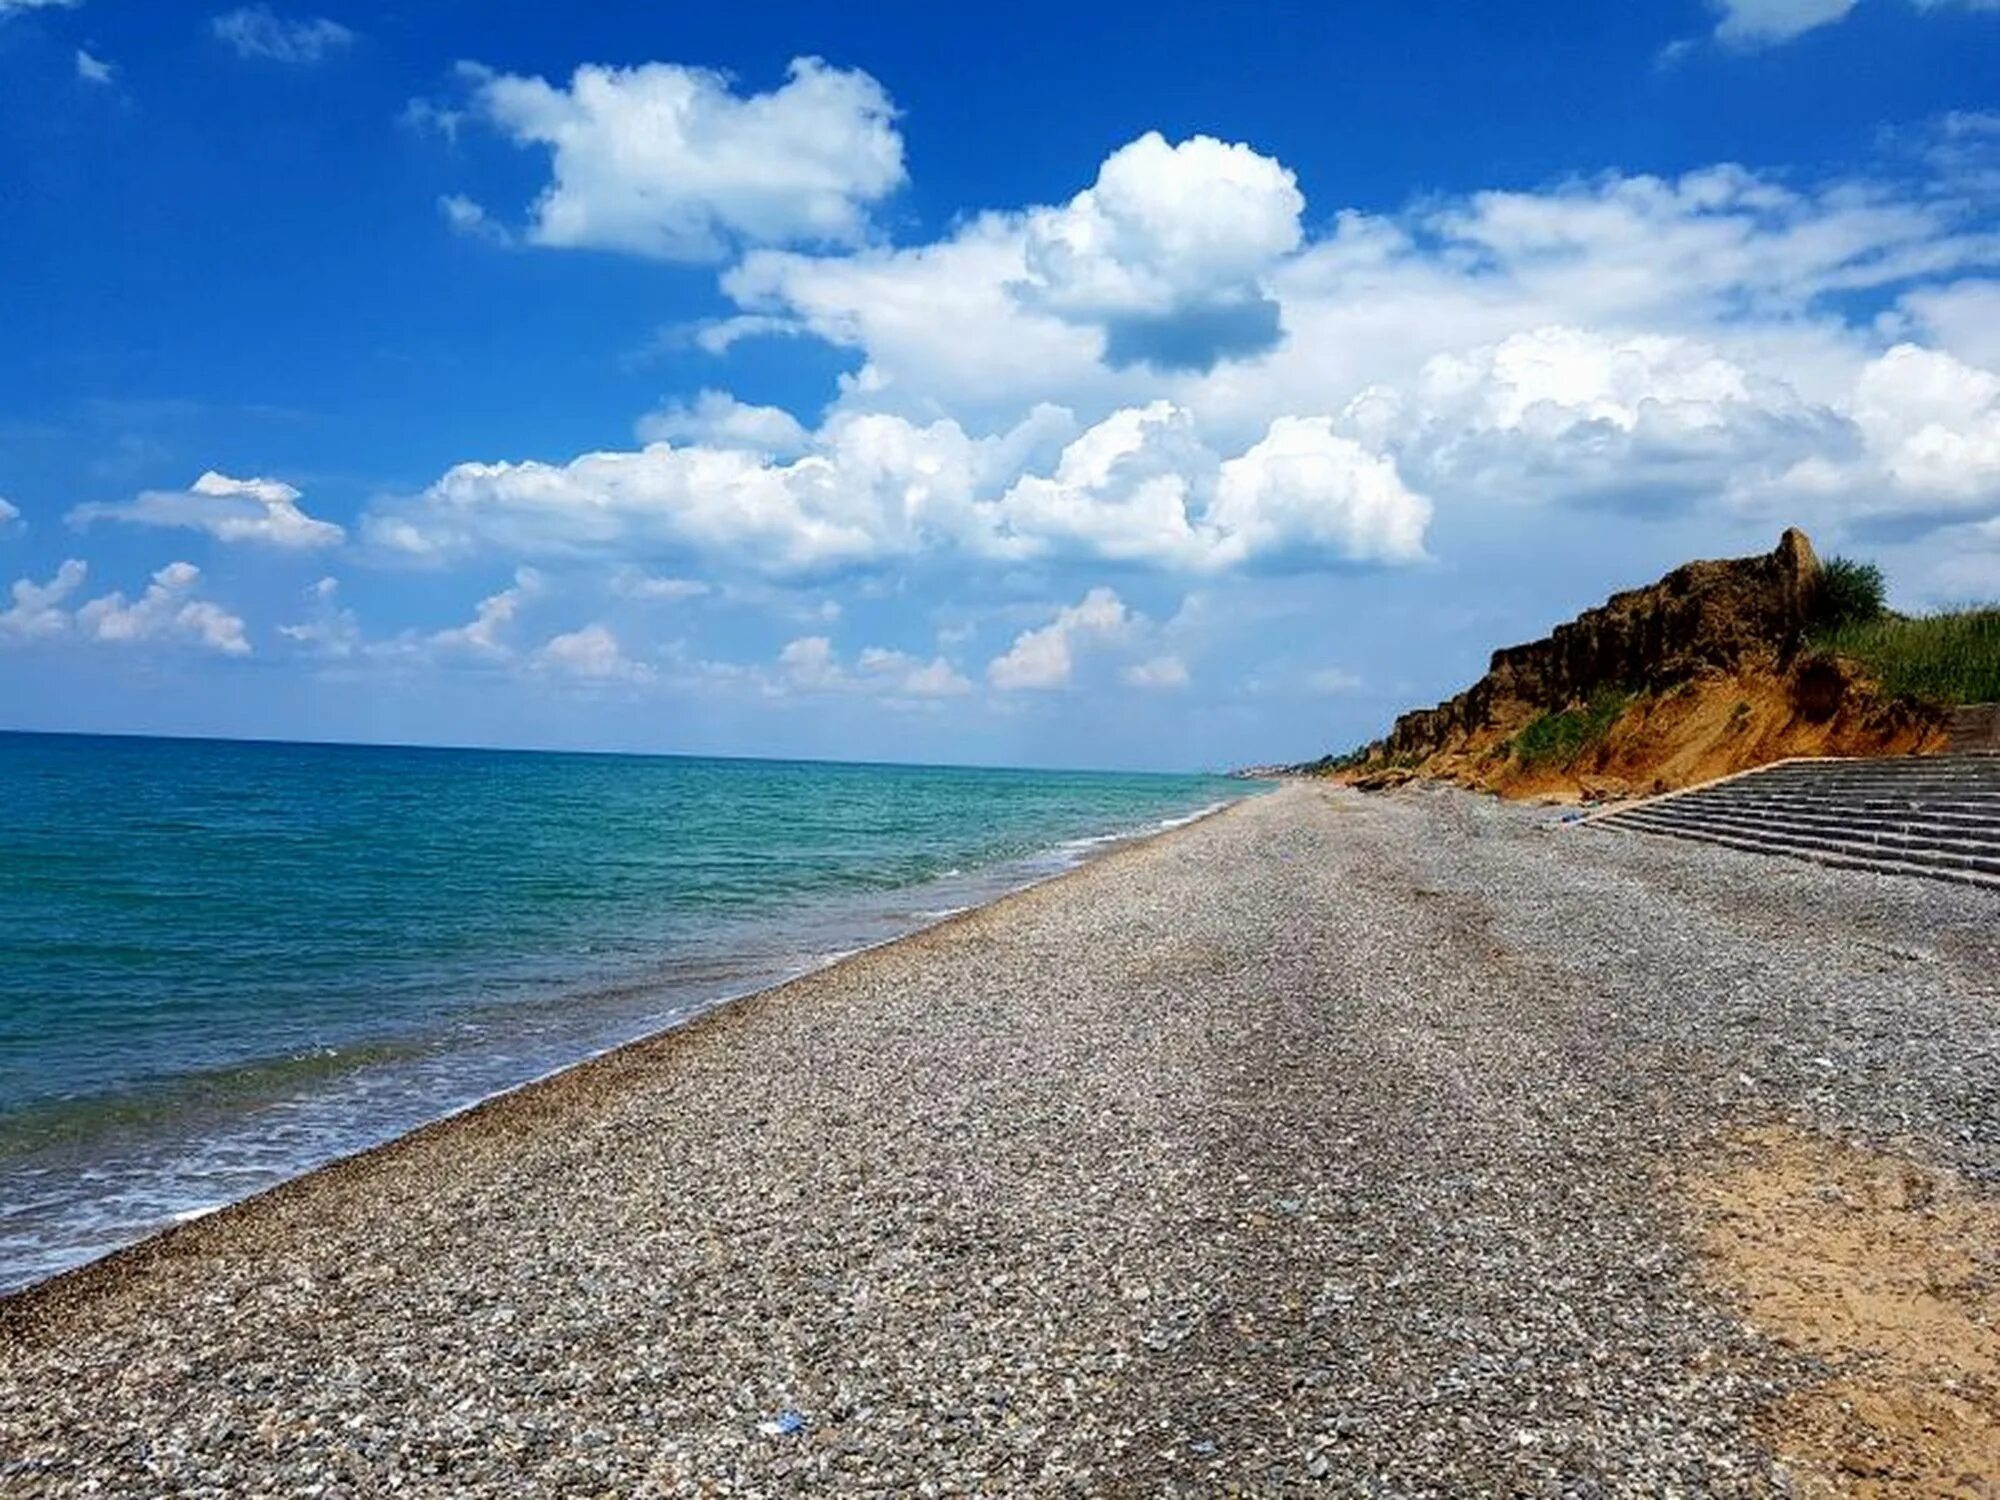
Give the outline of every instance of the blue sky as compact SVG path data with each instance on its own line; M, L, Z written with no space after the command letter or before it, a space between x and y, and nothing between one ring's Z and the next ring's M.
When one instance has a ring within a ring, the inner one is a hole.
M1913 609L2000 595L2000 5L1988 0L1638 0L1627 5L1241 4L1163 23L1158 7L268 5L0 1L0 726L1077 765L1218 766L1343 748L1478 675L1487 653L1688 557L1765 549L1785 524L1882 562Z

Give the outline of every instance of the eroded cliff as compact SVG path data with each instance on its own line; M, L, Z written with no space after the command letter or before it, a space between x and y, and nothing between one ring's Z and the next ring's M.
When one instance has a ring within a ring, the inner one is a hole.
M1790 755L1903 753L1942 747L1944 715L1913 703L1885 700L1847 664L1811 650L1807 639L1821 566L1806 535L1790 528L1767 555L1686 563L1652 585L1622 592L1537 641L1495 651L1487 675L1438 707L1405 713L1348 773L1365 784L1415 775L1444 778L1513 795L1613 795L1669 789ZM1571 725L1579 724L1577 748L1552 754L1528 748Z

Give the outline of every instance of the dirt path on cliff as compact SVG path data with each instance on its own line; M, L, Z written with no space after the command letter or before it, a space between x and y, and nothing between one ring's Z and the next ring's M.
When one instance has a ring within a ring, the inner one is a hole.
M1989 1214L2000 1167L2000 910L1987 894L1589 830L1553 832L1528 810L1438 790L1373 798L1301 783L576 1071L0 1307L0 1488L10 1493L909 1493L1764 1494L1820 1488L1888 1495L1982 1493L1977 1423L1992 1413ZM1811 1320L1822 1304L1875 1310L1844 1323ZM1951 1403L1911 1403L1946 1378ZM1889 1274L1915 1256L1924 1285Z

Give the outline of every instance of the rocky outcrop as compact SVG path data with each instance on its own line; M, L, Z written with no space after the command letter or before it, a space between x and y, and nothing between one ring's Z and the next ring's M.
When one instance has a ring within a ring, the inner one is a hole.
M1808 538L1798 529L1787 529L1772 553L1748 558L1687 563L1650 586L1623 592L1534 642L1495 651L1487 675L1463 693L1434 708L1400 716L1381 751L1390 761L1410 762L1461 746L1476 734L1528 714L1561 710L1609 687L1632 692L1656 690L1704 673L1736 673L1755 668L1784 669L1803 645L1819 565Z

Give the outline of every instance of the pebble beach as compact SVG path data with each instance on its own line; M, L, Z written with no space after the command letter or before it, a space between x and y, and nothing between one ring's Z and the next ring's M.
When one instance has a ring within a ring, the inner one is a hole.
M1748 1284L1719 1273L1701 1185L1775 1131L1904 1163L1981 1213L2000 1183L2000 902L1980 891L1550 823L1550 813L1433 788L1370 797L1315 782L1293 784L536 1084L0 1302L0 1492L12 1495L951 1494L1764 1495L1812 1491L1820 1448L1789 1446L1795 1404L1844 1357L1760 1320ZM1996 1401L1976 1348L1961 1393L1974 1421Z

